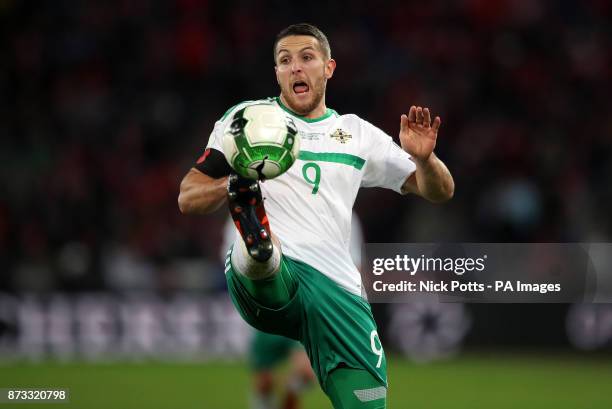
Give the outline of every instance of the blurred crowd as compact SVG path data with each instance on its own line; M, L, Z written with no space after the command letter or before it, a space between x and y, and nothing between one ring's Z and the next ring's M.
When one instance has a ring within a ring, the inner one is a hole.
M278 95L273 69L272 46L276 33L289 24L305 21L318 25L328 35L338 67L328 86L327 105L342 113L356 113L397 138L400 115L413 104L426 105L443 118L436 151L448 165L456 180L456 198L441 207L378 189L363 190L355 205L363 223L367 242L525 242L611 241L612 223L609 213L612 200L612 99L612 3L607 1L481 0L376 3L361 0L345 4L315 0L307 3L179 0L166 3L146 0L90 1L32 1L0 0L1 39L0 58L0 289L6 291L209 288L223 285L218 256L225 211L202 217L180 216L176 203L180 180L201 153L214 123L229 107L241 101Z

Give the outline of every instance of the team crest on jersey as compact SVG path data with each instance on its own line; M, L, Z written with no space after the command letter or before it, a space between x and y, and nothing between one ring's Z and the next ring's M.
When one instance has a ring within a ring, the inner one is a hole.
M338 128L335 132L331 134L331 137L343 144L347 143L352 138L351 134L345 131L340 128Z

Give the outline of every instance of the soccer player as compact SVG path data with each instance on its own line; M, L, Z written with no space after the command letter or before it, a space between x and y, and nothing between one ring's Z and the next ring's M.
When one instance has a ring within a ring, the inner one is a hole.
M240 233L226 260L226 279L232 301L243 318L251 325L259 330L299 340L304 346L320 385L336 409L377 409L386 407L387 382L385 357L369 303L362 297L361 277L348 251L351 209L360 187L385 187L402 194L414 193L432 202L442 202L452 198L455 185L449 171L433 152L441 122L439 117L432 118L428 108L413 106L400 118L399 146L384 132L354 114L341 115L326 106L325 97L326 86L336 67L327 38L318 28L308 24L295 24L279 32L273 47L276 76L281 96L264 100L243 102L232 108L215 124L204 153L182 181L178 200L180 211L189 214L207 213L227 202L233 219ZM277 178L260 183L233 175L222 153L222 135L230 122L244 120L239 113L249 104L276 103L292 117L301 136L300 158L288 171Z

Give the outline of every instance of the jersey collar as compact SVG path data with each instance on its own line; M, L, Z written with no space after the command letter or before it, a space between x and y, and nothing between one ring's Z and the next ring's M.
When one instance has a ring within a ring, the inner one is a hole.
M275 97L274 99L283 110L295 117L305 122L309 123L318 122L326 119L333 115L338 115L336 111L332 109L327 108L325 113L321 116L316 118L309 118L300 115L294 112L284 105L281 101L279 97Z

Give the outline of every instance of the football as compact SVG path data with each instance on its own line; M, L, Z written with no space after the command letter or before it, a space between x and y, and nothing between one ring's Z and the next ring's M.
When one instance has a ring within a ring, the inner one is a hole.
M252 179L272 179L286 172L292 165L298 157L300 141L296 126L292 119L279 107L271 103L259 103L242 108L234 113L225 130L222 143L224 154L228 162L237 174Z

